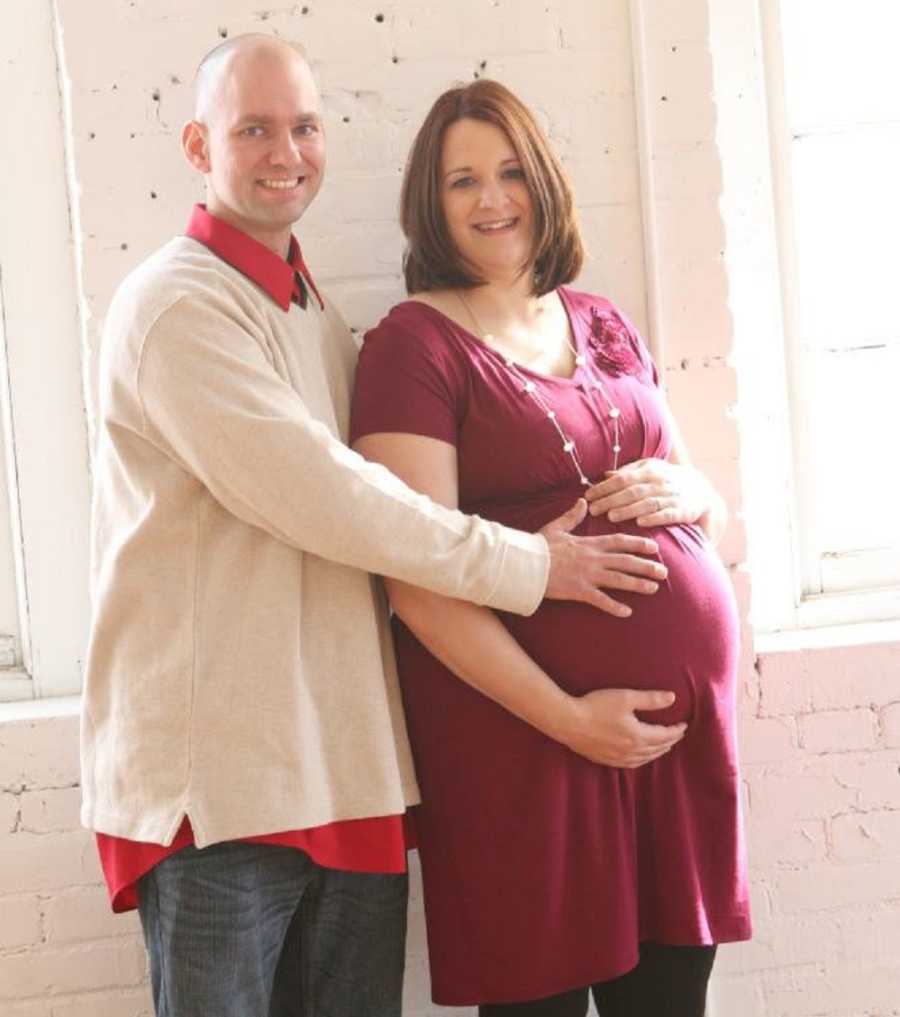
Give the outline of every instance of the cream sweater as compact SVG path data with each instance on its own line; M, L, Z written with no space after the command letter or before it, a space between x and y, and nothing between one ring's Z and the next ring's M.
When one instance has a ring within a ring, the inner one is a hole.
M187 813L198 845L355 818L400 813L418 797L401 709L384 597L373 573L390 575L437 592L524 614L534 611L545 589L549 558L544 540L439 507L345 447L356 347L333 307L282 310L252 282L193 239L178 237L127 277L110 307L102 343L99 429L95 465L92 580L93 620L88 657L82 728L83 822L98 832L168 845Z

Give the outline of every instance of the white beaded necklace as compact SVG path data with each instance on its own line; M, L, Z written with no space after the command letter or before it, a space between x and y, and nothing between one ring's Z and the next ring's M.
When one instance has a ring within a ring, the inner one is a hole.
M475 326L475 334L503 358L504 363L516 380L521 383L521 391L535 403L554 428L562 443L562 451L570 460L582 485L588 488L591 484L583 469L575 441L563 429L554 410L546 401L534 381L524 376L517 363L511 358L494 347L496 340L493 334L485 332L469 303L460 291L456 289L455 293ZM621 448L620 433L621 410L614 404L601 380L593 372L593 364L574 347L567 331L566 342L574 356L576 369L583 368L588 380L581 385L586 391L598 391L606 404L607 415L611 423L613 434L613 470L618 469Z

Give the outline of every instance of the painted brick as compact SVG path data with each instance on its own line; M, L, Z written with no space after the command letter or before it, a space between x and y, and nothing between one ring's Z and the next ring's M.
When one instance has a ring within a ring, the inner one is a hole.
M857 791L856 807L863 811L890 809L900 809L900 754L896 751L854 753L846 754L839 758L826 760L831 772L840 783Z
M663 148L673 145L683 145L706 140L713 136L715 131L716 109L714 99L713 64L706 40L699 42L681 42L674 51L668 41L651 49L653 71L649 77L648 100L654 139Z
M80 818L81 791L78 787L43 791L24 791L20 797L21 809L20 829L26 832L42 833L72 831L80 828Z
M665 381L670 403L688 447L692 449L704 448L706 454L721 458L737 458L739 454L738 430L734 422L717 415L712 407L733 403L736 398L734 370L721 363L706 367L690 363L687 369L665 371Z
M93 835L85 830L49 835L38 835L19 833L0 839L0 894L34 891L52 891L74 886L97 884L101 879Z
M0 951L29 946L40 941L42 936L41 917L38 897L34 895L26 896L7 896L0 899L0 912L2 916L0 923Z
M778 910L788 914L891 901L900 901L900 865L892 860L875 862L836 865L831 861L799 870L788 870L774 873L772 895Z
M765 823L773 828L790 826L797 820L812 820L820 817L837 815L855 807L859 794L853 789L842 786L831 774L813 775L802 772L774 773L769 770L748 767L745 777L749 787L751 814L764 818Z
M794 758L797 753L798 740L794 718L759 718L751 716L742 716L740 723L741 758L744 766L761 763L772 763Z
M762 934L758 934L738 951L731 951L721 961L726 972L763 970L817 963L833 966L840 956L844 944L842 916L821 911L821 913L785 916L777 915L768 921Z
M82 890L76 890L54 895L44 906L44 921L48 944L58 944L108 938L141 932L136 912L118 916L111 911L105 887L93 887Z
M878 966L861 963L853 966L853 971L846 971L839 967L829 970L822 965L808 965L801 969L785 969L785 973L790 972L790 977L775 978L783 972L766 972L762 977L767 1008L767 1017L818 1017L845 1013L869 1016L896 1013L897 991L896 963Z
M809 752L845 752L873 747L877 739L876 715L872 710L859 709L855 710L833 711L811 714L800 718L800 736L803 747Z
M747 815L747 836L748 850L751 866L755 869L764 871L786 865L806 865L824 860L829 852L824 820L802 821L798 820L770 822L769 817L759 811L750 810Z
M558 5L558 11L560 42L563 48L572 49L596 48L599 40L621 39L621 46L627 50L629 27L628 12L625 5L617 3L596 3L591 0L574 0L567 3Z
M143 945L139 939L124 937L117 942L96 944L74 948L37 950L0 957L0 999L23 999L138 984L144 976L146 967Z
M7 1002L3 1004L3 1017L53 1017L51 1008L51 1004L49 1000L39 1000L13 1003Z
M11 793L4 792L0 794L0 835L10 833L15 830L19 819L19 797Z
M26 787L50 787L71 786L77 783L79 776L78 751L78 719L70 717L34 720L28 722L6 721L0 722L0 783L3 787L16 790Z
M856 646L763 654L759 659L763 691L763 713L773 715L868 706L890 705L896 697L896 676L900 662L900 645L889 643L867 645L864 651Z
M900 703L896 703L887 707L881 712L880 721L883 731L884 745L894 748L900 748Z
M341 310L345 320L350 327L358 331L360 342L365 331L379 322L384 315L385 309L406 298L401 278L397 276L391 278L387 277L370 280L351 280L333 283L329 287L329 296Z
M756 979L725 974L721 970L717 970L709 992L709 1012L713 1015L724 1015L724 1017L769 1017L766 1010L765 998L760 984ZM719 968L719 959L738 951L740 947L727 945L719 948L717 955L717 969Z
M66 1001L52 1002L52 1017L152 1017L154 1011L149 988L145 987L136 990L101 993L91 993Z
M833 848L834 856L841 861L858 861L891 858L900 859L900 811L884 811L861 814L852 814L840 816L834 819L832 825Z

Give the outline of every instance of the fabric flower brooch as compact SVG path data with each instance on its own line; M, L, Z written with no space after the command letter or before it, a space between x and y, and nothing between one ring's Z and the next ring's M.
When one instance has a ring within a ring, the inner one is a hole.
M598 363L613 374L627 374L639 376L645 373L644 366L635 350L632 339L626 326L619 316L613 311L593 306L591 310L591 322L587 343Z

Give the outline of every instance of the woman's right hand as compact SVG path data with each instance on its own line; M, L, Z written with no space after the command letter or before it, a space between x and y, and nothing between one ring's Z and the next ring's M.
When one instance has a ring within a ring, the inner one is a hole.
M664 755L684 736L687 727L685 723L668 726L646 723L636 716L635 711L661 710L670 707L675 700L675 694L669 691L652 691L621 689L601 689L570 699L568 714L558 739L575 752L593 762L619 768L634 769Z

